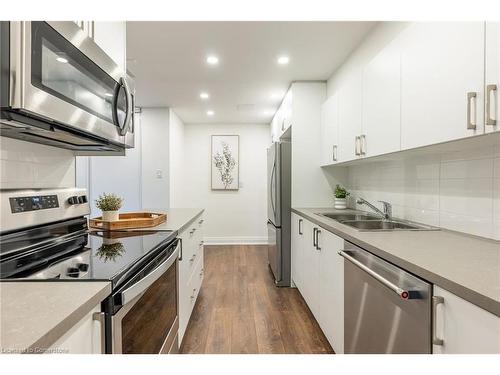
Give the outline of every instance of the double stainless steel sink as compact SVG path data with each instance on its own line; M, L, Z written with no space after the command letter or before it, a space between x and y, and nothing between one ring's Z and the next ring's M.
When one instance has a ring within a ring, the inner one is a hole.
M398 219L383 219L378 216L366 213L319 213L317 214L334 220L340 223L357 229L361 231L393 231L397 230L420 231L440 230L438 228L426 225Z

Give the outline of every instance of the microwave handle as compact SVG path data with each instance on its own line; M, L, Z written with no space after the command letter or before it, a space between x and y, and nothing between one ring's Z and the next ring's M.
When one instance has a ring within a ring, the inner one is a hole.
M180 244L178 243L174 252L162 263L146 276L120 293L121 295L121 301L123 305L124 305L143 293L157 280L174 264L178 257L179 249Z
M120 81L125 91L126 97L127 106L125 118L124 123L124 125L122 129L120 129L120 135L124 135L129 131L133 113L132 95L131 94L127 81L125 77L122 77Z

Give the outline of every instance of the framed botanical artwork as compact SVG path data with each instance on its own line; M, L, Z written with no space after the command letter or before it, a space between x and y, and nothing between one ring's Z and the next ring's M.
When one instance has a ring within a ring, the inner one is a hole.
M211 190L239 190L239 135L212 135L211 140Z

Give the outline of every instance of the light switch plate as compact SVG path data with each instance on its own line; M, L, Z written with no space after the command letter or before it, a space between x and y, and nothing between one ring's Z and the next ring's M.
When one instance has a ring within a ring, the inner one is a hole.
M162 179L163 175L162 176L162 171L161 169L157 169L156 171L156 175L157 179Z

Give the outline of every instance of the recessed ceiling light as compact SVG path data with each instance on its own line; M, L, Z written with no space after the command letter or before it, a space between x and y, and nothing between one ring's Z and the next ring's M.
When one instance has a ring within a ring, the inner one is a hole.
M206 92L201 92L199 96L200 96L200 98L204 100L209 99L209 94Z
M62 57L57 57L56 60L57 61L61 63L68 63L68 60L66 58Z
M289 63L290 59L288 56L280 56L277 61L279 65L285 65Z
M113 94L109 93L105 93L104 95L108 97L113 97Z
M205 113L209 116L212 116L216 113L212 110L209 110Z
M206 62L210 65L217 65L219 63L219 59L218 57L214 55L211 55L206 58Z

